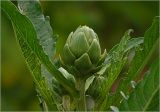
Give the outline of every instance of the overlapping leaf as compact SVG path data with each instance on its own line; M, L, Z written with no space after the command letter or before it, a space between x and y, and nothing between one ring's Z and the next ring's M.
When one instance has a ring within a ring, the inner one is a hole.
M47 104L46 110L57 110L61 106L56 104L56 100L58 101L59 97L57 97L54 88L50 87L52 84L45 79L41 74L45 74L45 77L52 80L56 79L65 89L73 95L77 95L73 82L74 82L73 78L68 74L61 70L61 72L53 65L51 59L55 52L54 45L55 39L54 41L52 30L49 24L49 20L43 16L39 2L35 1L19 1L20 13L17 9L12 3L8 1L4 1L2 4L2 8L6 13L9 17L13 23L14 29L17 35L17 39L19 43L21 48L27 64L32 74L36 87L42 98L45 102L43 104ZM120 97L119 91L122 91L127 94L129 86L131 80L138 76L143 69L155 48L158 42L159 35L158 31L159 31L158 23L159 25L159 19L157 16L154 20L152 25L145 34L143 38L136 38L130 39L130 34L131 30L127 31L122 39L118 45L114 46L112 50L108 54L105 63L106 65L103 70L99 72L98 76L94 76L93 80L89 80L86 84L86 89L90 95L94 96L96 107L95 105L95 109L100 110L106 110L109 106L114 105L111 107L119 106L117 103L124 97ZM120 105L120 110L157 110L158 105L157 100L159 90L158 81L158 65L157 63L152 66L150 70L145 77L143 81L140 82L130 96L128 100L124 100ZM111 99L109 92L114 82L117 78L126 62L128 53L133 47L136 47L135 55L132 61L127 74L124 76L128 78L121 83L114 97ZM143 46L138 46L144 41ZM70 78L71 81L68 81L67 78ZM62 75L62 73L67 75ZM51 82L56 84L56 82ZM52 74L53 76L49 75Z
M127 89L127 82L131 81L134 78L141 72L149 59L156 47L159 39L159 25L158 27L159 23L159 17L155 17L151 27L146 31L144 37L145 37L144 40L144 46L143 50L141 50L137 51L135 56L133 60L132 61L129 71L128 76L129 74L128 78L129 76L128 80L126 80L123 86L123 90L125 93ZM155 71L158 73L158 69L153 69L155 70L152 70L154 76L156 74ZM152 83L151 85L148 85L148 87L152 87ZM159 86L157 85L158 86L154 88L156 88ZM153 102L156 103L158 102ZM139 92L138 90L137 92ZM142 101L141 103L143 103ZM158 80L158 77L157 78Z
M158 111L159 104L157 99L159 98L159 95L158 95L160 87L159 86L159 77L158 79L159 72L158 74L159 69L158 62L160 62L156 60L157 62L154 62L151 67L149 71L146 74L143 80L139 83L131 94L128 100L123 100L123 101L120 106L120 110L121 110L130 111L128 110L137 111Z
M45 103L43 101L44 99L48 106L47 108L53 110L57 110L56 103L55 105L54 99L54 95L53 97L52 93L48 92L48 88L46 83L42 77L41 74L41 63L39 59L31 49L28 45L26 41L25 41L23 37L26 36L31 36L31 32L22 33L24 32L19 28L18 24L14 24L13 22L15 33L16 31L17 39L21 47L21 49L25 58L25 60L32 74L34 82L36 86L36 87L41 94L39 97L43 97L41 103ZM12 3L7 1L5 2L3 2L2 5L3 10L10 16L11 11L15 11L14 12L12 17L16 16L17 12L16 14L16 9ZM26 28L25 24L21 24L21 27L23 27L23 30L26 31L25 26ZM4 8L5 6L5 10Z
M32 24L26 16L22 15L12 3L8 1L4 1L3 3L2 1L2 8L9 17L11 20L13 24L15 31L17 35L17 38L20 44L22 51L25 56L26 61L32 72L34 76L38 75L39 74L39 70L37 70L33 67L35 67L39 68L42 63L52 75L53 74L55 78L59 81L59 83L63 85L65 89L69 91L72 95L75 95L76 93L74 86L69 82L66 79L56 68L52 63L50 59L46 53L46 52L43 51L43 48L41 44L39 44L39 40L37 37L36 32L33 25ZM34 73L34 72L38 72L38 73Z
M125 93L129 92L127 91L130 86L130 81L135 79L141 72L144 68L147 63L147 62L151 56L157 45L159 37L159 32L158 34L159 29L159 25L158 27L159 21L159 17L155 17L151 26L145 33L144 38L144 43L143 45L144 47L138 47L135 52L135 55L129 67L128 73L127 73L125 77L127 78L122 82L124 83L120 83L119 88L119 90L118 89L117 94L119 94L119 95L116 96L119 97L120 97L120 93L118 92L121 91L123 91ZM116 101L118 102L121 98L118 101L116 97ZM146 49L145 45L146 46L148 47Z
M143 38L136 38L130 39L130 32L133 30L128 30L124 35L120 43L113 47L108 54L105 61L106 67L106 72L95 78L95 79L89 91L91 91L96 94L96 91L98 91L99 95L97 102L99 102L99 106L95 108L99 108L101 110L105 109L106 103L107 100L106 95L109 91L112 85L118 76L122 69L126 61L127 57L128 51L134 47L138 46L139 44L143 43ZM91 89L93 86L94 90ZM98 89L95 89L96 88Z
M159 17L155 17L151 26L145 33L144 36L144 48L138 50L135 54L135 55L134 59L133 59L128 72L128 76L130 81L134 79L132 78L134 78L142 71L144 67L147 63L147 62L155 49L155 48L157 45L159 37L159 25L158 27L159 23Z
M37 38L39 39L39 42L43 49L50 58L53 58L54 53L55 49L55 38L53 36L53 32L49 22L49 18L48 16L46 17L43 15L40 3L38 3L40 2L36 0L28 1L20 1L22 0L18 1L18 7L21 13L22 14L28 17L29 19L32 23L35 29L37 34Z
M159 30L159 25L158 27L159 21L159 17L155 17L151 26L145 33L144 38L144 42L143 46L138 47L135 52L135 55L129 67L129 69L126 75L125 74L125 79L121 81L120 82L119 86L114 96L112 103L112 105L114 105L118 106L120 101L123 99L123 98L120 93L120 91L121 91L126 94L130 91L127 90L130 88L130 82L135 79L139 74L140 76L141 71L145 68L144 67L147 63L153 53L153 52L156 48L158 42L159 36L158 32Z
M51 60L53 60L53 56L55 53L55 38L53 38L53 32L51 27L49 23L49 17L45 17L42 12L42 10L39 1L34 0L32 1L18 1L18 7L21 13L27 17L32 23L36 31L37 37L39 40L39 42L42 47L44 52L48 55ZM57 104L58 106L61 101L61 96L60 98L59 93L54 92L60 90L54 90L60 88L55 88L55 85L60 86L58 82L54 79L52 74L48 72L48 71L44 66L42 63L41 68L41 73L43 77L45 77L46 82L49 87L53 89L55 98L55 101L57 101ZM40 91L39 93L41 94ZM54 86L53 84L54 82Z

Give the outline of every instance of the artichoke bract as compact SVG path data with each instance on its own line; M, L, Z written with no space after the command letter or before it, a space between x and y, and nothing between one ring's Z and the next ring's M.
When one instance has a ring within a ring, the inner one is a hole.
M64 65L70 70L72 71L73 75L83 75L92 74L98 71L102 66L102 64L106 55L106 49L102 55L101 54L101 48L100 46L98 37L96 33L90 28L86 26L81 26L77 28L78 29L74 32L75 33L71 32L63 48L63 50L61 54L61 60Z

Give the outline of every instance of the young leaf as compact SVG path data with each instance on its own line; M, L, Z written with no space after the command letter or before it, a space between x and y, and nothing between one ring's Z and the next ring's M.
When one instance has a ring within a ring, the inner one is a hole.
M146 74L143 80L139 83L131 94L128 100L123 100L120 106L120 110L127 111L131 110L134 111L149 111L147 110L154 111L159 111L157 110L159 105L158 102L160 102L155 100L159 98L158 92L159 93L159 84L158 80L159 82L158 74L159 76L158 69L159 71L159 66L158 62L160 62L156 60L157 62L153 63L150 69Z
M66 79L61 73L61 72L57 70L55 66L54 66L49 58L45 53L43 50L42 46L39 43L39 39L38 41L37 36L34 28L32 24L28 19L27 17L21 14L13 4L9 1L3 1L1 5L4 12L8 15L12 22L16 33L19 34L17 38L19 42L24 43L26 44L32 54L34 54L47 69L51 74L53 74L57 81L58 80L63 86L63 87L71 93L71 95L77 95L76 89L75 89L74 85L73 85L69 82ZM21 46L22 48L24 47L22 46Z

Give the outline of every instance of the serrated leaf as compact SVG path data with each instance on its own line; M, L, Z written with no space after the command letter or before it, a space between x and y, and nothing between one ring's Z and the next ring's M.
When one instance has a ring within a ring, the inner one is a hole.
M132 60L130 66L129 64L129 69L127 74L124 77L126 78L122 81L121 81L115 94L113 97L115 97L111 100L113 100L112 104L114 104L118 106L120 101L124 98L120 95L119 91L123 91L124 93L128 94L129 91L127 90L131 87L130 82L136 78L141 72L144 68L144 67L147 63L153 53L153 52L156 48L159 38L158 31L159 33L159 26L158 28L159 21L159 17L155 17L151 27L145 32L144 39L144 45L142 46L137 47L135 53L134 58ZM143 46L149 46L145 48ZM149 49L146 49L147 48Z
M39 2L40 1L35 0L29 1L20 1L18 0L18 7L20 11L23 15L27 16L32 23L35 29L37 34L37 38L39 39L39 42L43 49L50 58L53 58L54 53L55 49L55 38L53 36L53 32L51 27L49 23L49 17L45 17L42 12L41 6Z
M102 84L105 86L100 85L109 91L110 88L121 71L126 61L128 52L132 49L138 46L143 43L144 38L143 37L135 38L130 39L130 35L129 37L130 32L132 32L132 30L128 30L128 32L126 32L120 43L116 45L111 49L107 55L106 59L105 60L105 64L108 65L110 65L106 67L106 70L108 72L103 74L108 76L106 76L106 80L109 80L104 82L107 82ZM110 98L106 98L109 96L107 95L105 100L105 98L102 100L104 100L102 105L100 104L101 105L101 109L103 108L105 111L105 108L109 108L109 102L111 102L111 99ZM106 91L102 88L100 89L103 90L100 92L104 94L104 97L107 92L105 93L102 91Z
M122 82L121 82L119 86L116 94L118 94L116 98L115 96L115 100L118 102L120 101L122 97L120 99L120 96L119 91L122 91L126 93L128 92L128 88L130 87L130 81L133 80L140 74L144 67L147 63L147 62L151 56L157 45L158 40L159 36L158 30L159 31L158 23L159 17L155 17L151 27L145 32L144 39L144 45L142 46L147 46L148 44L148 48L151 50L146 50L141 46L137 47L136 52L135 50L135 55L129 67L128 73L125 75L126 79ZM119 100L116 99L118 98Z
M131 75L130 80L137 76L142 70L149 59L154 50L157 45L159 36L158 31L159 33L159 25L158 27L159 21L159 17L155 17L153 22L150 28L145 32L144 37L144 48L140 49L134 54L138 54L136 53L139 52L139 55L136 55L133 60L132 61L131 65L128 72L128 73L130 77Z
M44 80L41 74L41 61L39 59L34 53L24 40L23 36L24 36L16 27L18 26L14 26L14 30L15 30L17 36L17 40L18 40L21 47L22 52L24 56L25 60L30 71L33 78L33 80L35 84L38 95L42 102L42 104L47 104L47 108L46 106L45 111L46 109L53 110L57 110L57 107L55 103L53 93L52 95L50 90L49 92L49 87L47 85L43 80ZM15 9L14 5L11 3L7 1L7 2L3 3L5 2L2 3L2 7L5 6L7 7L4 7L9 9L5 9L5 11L9 11L10 10L15 11L12 9Z
M136 38L132 38L128 41L127 46L126 45L124 52L125 50L125 53L134 48L137 47L144 42L144 37L140 37ZM117 49L118 45L119 44L116 45L109 51L105 60L105 63L109 63L109 62L112 57L112 53Z
M157 110L159 106L158 104L159 102L160 101L154 99L157 98L158 100L159 96L158 94L159 92L159 85L158 81L159 81L158 77L159 73L158 74L159 67L158 63L160 61L158 61L154 63L153 63L150 69L147 73L144 78L144 80L143 80L139 83L131 94L128 100L123 100L123 101L120 106L120 110L127 111L131 110L134 111L145 111L149 110L153 111L157 111Z
M27 54L29 55L34 54L36 57L47 69L56 79L57 80L58 80L60 84L62 84L65 89L69 91L72 95L76 95L77 94L74 85L73 85L65 79L65 78L56 68L52 63L48 56L43 50L42 46L39 44L39 40L37 38L36 32L32 24L26 16L22 15L14 5L9 1L3 1L1 5L4 12L8 15L12 22L16 33L17 34L17 38L19 42L20 43L25 43L25 44L29 49L31 54ZM24 47L23 44L20 44L22 49ZM28 59L26 56L26 60Z
M135 52L135 55L129 67L128 74L125 76L127 77L125 81L119 85L122 86L120 87L122 91L125 91L123 92L127 93L127 91L130 86L130 81L135 79L135 77L137 77L143 69L149 59L151 55L155 49L155 47L158 41L158 33L159 29L158 24L158 17L156 17L153 22L151 27L145 32L144 41L144 46L146 45L150 46L150 50L146 50L142 47L138 47ZM152 37L148 36L152 34ZM149 38L154 38L152 39ZM154 35L153 33L154 31Z
M100 85L103 87L105 88L101 88L100 95L99 95L97 103L99 105L95 108L98 108L100 110L104 110L106 105L107 100L106 96L108 93L112 85L118 76L122 69L126 61L126 54L125 50L127 45L130 38L130 34L132 31L133 30L129 30L127 31L126 31L122 39L118 45L112 49L112 50L107 57L106 58L105 63L108 64L110 63L110 65L107 69L106 67L106 71L103 75L105 76L105 80L107 81L103 81L103 85ZM109 56L110 59L108 61L108 56Z
M37 38L39 39L39 42L42 47L44 52L48 55L51 60L53 60L53 55L55 55L55 38L53 38L53 32L49 22L49 17L45 17L42 12L41 6L39 1L35 0L31 1L20 1L18 0L18 7L21 13L22 14L28 17L28 18L32 23L35 29L37 34ZM48 71L44 66L45 65L41 65L41 72L42 74L45 78L50 86L51 87L53 79L53 75L50 73ZM54 82L57 83L57 81Z

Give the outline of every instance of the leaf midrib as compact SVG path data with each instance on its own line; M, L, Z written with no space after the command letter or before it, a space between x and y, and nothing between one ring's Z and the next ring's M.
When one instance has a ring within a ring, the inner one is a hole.
M155 92L152 92L151 96L148 100L148 101L145 105L143 111L146 111L151 102L154 97L156 93L156 91L157 93L159 89L159 85L154 91Z
M140 74L143 69L144 68L146 64L149 60L155 50L156 46L157 46L158 42L159 39L157 39L155 43L151 49L149 53L145 59L144 60L142 64L138 70L135 74L134 76L138 76L138 74ZM135 78L136 77L133 77L128 80ZM144 51L144 49L142 53L146 52Z

